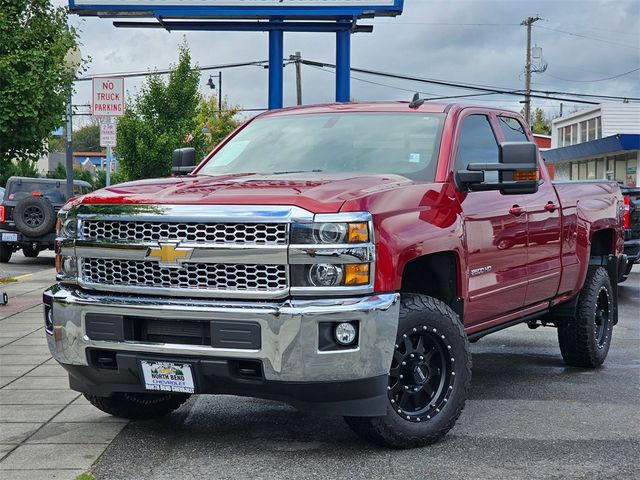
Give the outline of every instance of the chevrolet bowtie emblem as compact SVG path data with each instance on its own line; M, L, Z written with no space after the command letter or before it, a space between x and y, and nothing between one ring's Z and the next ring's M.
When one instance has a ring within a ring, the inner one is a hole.
M157 259L160 265L166 267L180 267L183 262L191 258L194 249L190 248L178 248L179 242L159 242L158 247L151 247L147 250L146 259L153 260Z

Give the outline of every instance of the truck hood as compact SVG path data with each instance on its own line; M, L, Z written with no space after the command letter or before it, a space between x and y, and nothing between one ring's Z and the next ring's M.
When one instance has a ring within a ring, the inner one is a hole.
M345 173L294 173L283 175L240 174L212 176L202 175L138 181L121 184L99 190L83 197L81 204L191 204L210 205L214 204L253 205L288 205L297 206L315 213L333 213L339 211L344 202L382 191L413 183L405 177L394 175L360 175Z

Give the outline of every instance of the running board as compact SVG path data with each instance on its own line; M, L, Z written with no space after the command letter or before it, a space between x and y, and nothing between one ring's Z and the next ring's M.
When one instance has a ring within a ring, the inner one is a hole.
M550 311L546 308L545 310L532 314L498 325L492 327L478 332L473 333L468 336L469 341L472 342L476 341L485 336L510 327L517 325L521 323L526 323L537 320L545 316Z

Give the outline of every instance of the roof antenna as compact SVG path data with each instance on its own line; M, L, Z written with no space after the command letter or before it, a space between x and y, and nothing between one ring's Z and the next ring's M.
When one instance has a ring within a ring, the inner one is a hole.
M425 103L426 99L420 99L419 97L419 93L415 93L413 98L410 104L409 103L409 108L413 109L417 109L418 108Z

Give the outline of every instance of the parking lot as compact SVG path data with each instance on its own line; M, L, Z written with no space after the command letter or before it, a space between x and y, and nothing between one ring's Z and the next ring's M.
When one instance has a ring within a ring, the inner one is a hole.
M17 282L0 284L13 297L7 307L0 307L2 331L0 361L5 386L0 391L1 433L0 474L5 478L72 478L96 462L92 475L99 479L260 478L509 478L637 478L640 425L638 410L640 395L640 270L636 267L630 279L619 287L621 320L614 330L614 341L605 366L597 371L566 367L561 359L554 328L542 328L532 331L521 325L487 337L473 345L473 385L470 399L455 429L439 444L415 450L393 451L371 446L358 439L340 418L327 418L299 412L289 406L275 402L226 396L195 396L175 413L159 421L116 423L85 403L81 396L69 391L44 346L44 333L38 319L37 294L53 277L52 258L26 259L17 253L0 276L18 276ZM30 396L49 389L48 406L28 405ZM15 367L32 360L38 371ZM27 418L31 408L39 414L37 421ZM10 412L21 412L19 418Z

